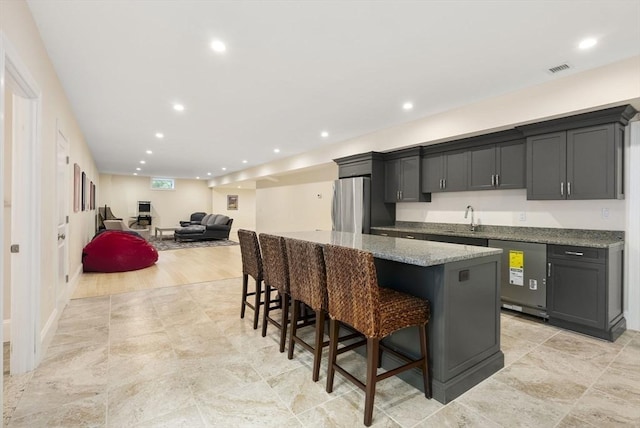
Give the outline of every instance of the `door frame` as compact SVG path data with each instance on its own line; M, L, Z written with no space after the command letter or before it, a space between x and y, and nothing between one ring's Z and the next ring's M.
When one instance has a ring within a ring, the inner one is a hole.
M57 120L56 127L56 138L55 142L56 146L56 204L62 199L65 207L65 225L64 230L65 238L64 259L63 263L64 267L65 283L58 284L60 263L58 250L56 252L56 275L55 298L55 304L58 314L61 314L70 297L69 280L69 243L68 239L69 233L70 199L69 184L69 159L70 143L68 138L61 128L60 120ZM64 166L64 178L61 190L59 187L58 178L58 170L59 166L57 162L58 158L59 142L60 137L63 141L63 153L66 159ZM54 216L54 229L58 234L58 226L57 217L59 213L57 211L58 207L56 206L56 215ZM58 241L56 241L56 246L58 245Z
M11 374L23 373L34 369L40 361L42 339L40 329L41 253L41 236L42 232L41 211L41 166L42 151L41 138L42 94L35 80L4 33L0 30L0 111L0 146L4 145L5 116L4 112L5 86L10 86L14 95L26 98L28 123L26 132L27 142L21 147L22 155L19 164L13 164L13 190L19 185L19 191L12 190L12 218L17 219L17 224L12 224L12 243L7 242L7 238L2 234L4 223L3 214L0 210L0 259L4 258L5 251L9 250L9 244L19 244L23 271L12 271L11 290ZM0 188L4 188L4 155L0 149ZM3 310L2 293L0 293L0 314L4 320ZM4 269L0 265L0 279ZM0 361L0 368L4 365Z

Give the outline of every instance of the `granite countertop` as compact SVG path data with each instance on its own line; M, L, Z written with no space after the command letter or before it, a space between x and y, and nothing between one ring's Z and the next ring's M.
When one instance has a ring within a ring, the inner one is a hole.
M413 240L364 234L357 234L345 232L325 231L308 231L304 232L283 232L276 235L324 244L333 244L371 252L376 258L390 260L420 266L430 266L494 255L501 254L502 250L493 248L443 243L431 241Z
M398 222L393 226L372 227L373 230L428 234L502 240L588 247L597 248L615 248L624 246L624 231L616 231L571 229L522 227L480 225L475 232L470 231L469 224L433 223L409 222Z

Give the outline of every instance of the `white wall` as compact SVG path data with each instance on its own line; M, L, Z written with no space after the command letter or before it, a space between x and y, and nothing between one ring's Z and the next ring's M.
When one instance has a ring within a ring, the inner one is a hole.
M100 174L100 185L97 190L98 196L98 206L108 205L115 216L125 219L137 215L137 201L151 201L152 207L152 227L169 227L177 225L182 220L188 220L191 213L201 211L209 213L212 205L212 196L206 182L201 180L175 179L175 190L151 190L150 177Z
M250 188L225 188L219 189L215 188L211 190L213 199L212 204L211 213L222 214L226 215L233 219L232 229L230 235L230 239L237 240L237 230L241 229L256 230L256 189ZM238 196L238 210L227 210L227 195L234 195Z
M40 130L41 146L40 158L42 167L40 172L42 200L39 202L42 209L40 221L41 229L41 265L40 316L41 328L53 326L52 317L56 317L56 306L58 298L55 283L57 267L51 255L56 253L57 240L56 219L56 137L58 127L69 140L70 163L68 176L70 180L68 189L71 195L68 209L70 217L68 242L69 248L69 273L73 283L81 269L81 251L92 235L93 221L93 211L89 211L74 213L72 208L73 200L73 164L78 163L92 181L97 182L97 168L70 106L63 88L51 63L27 4L23 1L1 1L0 29L6 36L38 86L42 94L42 104Z
M584 229L625 230L626 212L625 200L571 201L527 201L525 188L516 190L498 190L440 193L433 193L431 203L399 203L396 207L396 221L407 221L469 224L470 220L463 217L467 205L472 205L475 211L476 223L487 225ZM603 217L602 209L608 209L608 218ZM524 220L520 219L524 213Z

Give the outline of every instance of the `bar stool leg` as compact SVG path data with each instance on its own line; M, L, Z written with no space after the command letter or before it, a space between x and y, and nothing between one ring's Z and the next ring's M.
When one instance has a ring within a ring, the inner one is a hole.
M267 320L270 314L271 304L270 306L272 288L269 284L265 284L265 303L263 312L262 323L262 337L266 337L268 321Z
M319 309L316 313L316 326L314 352L314 362L312 378L314 382L318 381L319 377L320 365L321 361L324 335L325 311Z
M425 397L431 400L432 396L429 368L428 339L428 333L427 331L428 325L418 327L419 331L421 352L424 360L422 366Z
M293 359L293 356L295 344L294 336L295 337L297 333L297 326L298 320L300 316L300 306L299 301L294 299L292 305L292 310L291 329L289 339L289 343L288 354L287 356L289 360Z
M372 420L373 407L376 388L376 381L378 364L379 354L379 339L375 338L367 338L367 376L365 390L365 407L364 424L370 427Z
M248 288L248 274L243 274L242 292L241 313L241 319L243 319L245 315L246 303Z
M281 325L280 346L279 350L282 354L285 349L286 340L287 332L287 326L289 319L290 301L290 297L287 293L282 293L281 300L282 312Z
M335 368L334 366L336 362L338 341L339 326L339 322L332 318L330 321L330 331L329 358L327 375L326 390L330 394L333 390L333 384L335 373Z
M262 290L262 282L257 280L256 281L255 290L254 319L253 328L254 330L258 328L258 322L259 318L260 306Z

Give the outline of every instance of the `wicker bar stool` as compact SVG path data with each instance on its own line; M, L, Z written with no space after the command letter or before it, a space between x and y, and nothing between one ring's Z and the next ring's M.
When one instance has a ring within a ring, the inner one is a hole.
M324 259L321 245L310 242L285 238L289 262L290 284L290 291L293 302L293 313L291 323L291 331L289 339L288 358L293 359L295 343L299 344L314 355L312 378L314 382L318 380L323 346L328 346L329 342L324 340L324 333L325 315L327 307L327 298L326 277ZM300 312L301 304L305 304L315 311L315 339L313 345L305 341L297 335L298 328L309 323L301 323L302 319Z
M261 299L263 292L262 286L263 274L262 260L257 236L254 231L239 229L238 234L241 249L241 253L243 274L242 299L241 310L241 318L244 318L246 306L254 310L253 328L257 330L259 317L260 307L263 303ZM250 275L255 281L255 290L248 293L248 278ZM253 304L248 301L249 296L255 296L255 300Z
M428 349L427 326L430 316L429 301L403 293L378 286L374 259L371 253L349 248L330 245L325 245L324 250L327 278L329 313L331 318L330 331L329 361L326 390L332 393L335 371L340 373L365 392L365 406L364 425L371 426L373 406L377 382L409 369L420 368L423 374L425 396L431 399L431 390L428 363ZM337 355L352 349L351 345L337 350L339 323L346 323L366 336L367 354L366 384L362 382L349 373L336 362ZM381 344L380 340L393 332L411 326L417 326L420 340L421 358L415 361ZM407 363L392 370L378 374L382 349L391 352Z
M280 335L279 352L284 352L286 342L287 326L289 322L290 293L289 286L289 281L288 262L285 242L283 237L260 233L259 238L263 256L265 283L265 295L269 303L265 305L263 314L262 337L266 336L268 323L275 325L280 331ZM281 318L279 321L273 318L269 315L271 310L281 308ZM278 291L279 298L271 300L271 295L273 291Z

